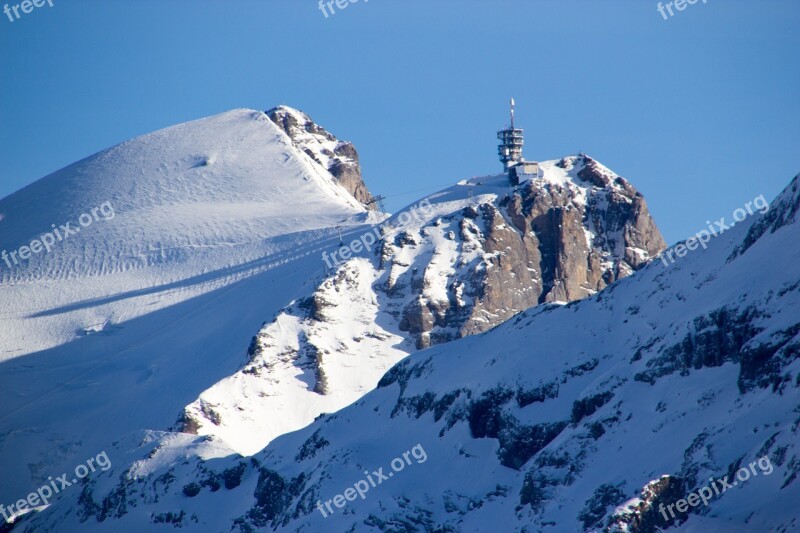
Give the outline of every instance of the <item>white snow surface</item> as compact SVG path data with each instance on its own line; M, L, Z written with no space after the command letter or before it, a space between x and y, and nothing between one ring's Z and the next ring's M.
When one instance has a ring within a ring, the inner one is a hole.
M263 322L294 298L308 292L325 270L318 251L337 242L335 226L343 225L345 236L367 222L368 212L324 170L295 148L288 137L261 111L239 109L158 131L120 144L60 170L1 200L0 249L9 253L66 223L81 230L17 265L0 264L0 503L16 501L48 478L101 451L111 436L146 428L163 429L171 426L183 409L205 389L240 367L250 339ZM85 228L79 225L80 216L107 202L110 208Z

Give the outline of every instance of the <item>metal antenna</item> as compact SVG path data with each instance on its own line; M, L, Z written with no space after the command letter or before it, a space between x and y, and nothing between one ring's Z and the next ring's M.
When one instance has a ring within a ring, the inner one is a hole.
M514 123L515 105L515 101L513 97L512 97L510 101L510 107L511 125L511 129L514 129Z

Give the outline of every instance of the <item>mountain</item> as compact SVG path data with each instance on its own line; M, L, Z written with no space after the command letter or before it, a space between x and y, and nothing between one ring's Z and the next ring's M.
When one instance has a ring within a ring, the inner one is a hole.
M794 531L800 522L800 454L797 446L800 423L800 273L800 174L763 214L746 220L670 265L655 261L601 292L566 305L544 304L523 312L491 330L411 354L383 375L377 389L337 413L324 415L304 429L279 437L250 458L230 453L218 438L148 430L118 440L108 452L118 458L114 467L95 476L47 510L21 523L22 530L139 531L168 525L199 531L619 531Z
M409 354L483 332L535 305L583 299L641 268L665 246L640 194L626 181L584 154L542 164L542 178L512 187L504 175L466 180L417 202L386 220L364 185L355 149L318 126L304 113L284 106L265 112L243 109L172 127L122 143L46 177L0 201L0 247L10 259L0 265L1 345L0 378L0 502L11 502L104 449L116 468L135 457L142 442L211 442L211 458L255 454L276 437L308 425L323 413L337 411L373 390L386 371ZM54 241L36 253L32 241L47 242Z
M371 247L336 266L307 296L292 302L258 332L248 350L246 363L238 372L209 388L185 409L175 430L217 436L242 454L254 454L277 436L304 427L324 412L335 412L374 388L383 374L394 364L416 350L490 329L524 310L545 302L567 302L588 296L641 267L664 248L663 240L648 213L644 198L625 180L583 154L541 164L543 176L513 189L504 175L465 181L422 200L383 223L381 233L370 231L353 237L352 242L375 241Z
M253 262L260 262L279 249L288 250L286 236L297 235L297 242L331 234L333 225L360 225L367 221L366 209L325 170L299 149L262 111L238 110L169 128L115 146L46 177L0 201L0 249L11 252L64 225L69 225L72 236L61 230L49 253L34 254L27 260L0 262L0 276L5 298L14 303L3 308L35 314L43 304L65 305L86 299L95 299ZM75 329L69 329L58 336L52 335L53 323L28 318L2 330L2 345L15 348L5 353L22 355L32 348L45 348L72 340ZM145 307L125 305L119 321L138 316ZM27 303L30 284L36 284L48 294ZM90 215L86 228L79 223L80 215ZM24 347L15 337L24 331ZM47 290L54 281L59 283L58 290ZM285 198L298 198L297 204L288 203ZM82 279L92 279L90 284L77 283ZM109 286L100 279L113 279Z
M325 273L318 251L338 242L336 225L345 236L384 218L366 209L335 178L304 152L262 111L240 109L161 130L117 145L51 174L0 201L0 247L8 261L0 259L0 495L0 503L7 504L78 461L77 457L94 455L119 435L143 428L168 428L179 413L208 387L237 371L254 333L291 300L307 295L314 280ZM23 246L40 250L23 260ZM48 241L49 250L30 243Z

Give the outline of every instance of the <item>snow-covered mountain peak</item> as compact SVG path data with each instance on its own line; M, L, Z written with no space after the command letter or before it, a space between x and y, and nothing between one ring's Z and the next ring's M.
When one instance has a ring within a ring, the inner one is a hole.
M310 295L291 303L259 330L248 351L248 363L238 372L214 385L184 410L178 427L185 431L218 436L243 454L254 453L280 434L299 429L323 412L334 412L372 389L388 367L413 351L488 330L520 312L541 303L567 302L589 296L636 270L663 249L664 244L640 194L619 177L584 156L545 163L544 177L513 187L506 176L492 176L462 181L403 209L379 226L352 236L322 256L331 270ZM609 175L601 185L592 185L590 171ZM342 257L342 249L350 250L355 242L359 249ZM265 415L281 411L281 418Z
M334 175L311 159L264 111L237 109L167 128L126 141L59 170L0 200L0 392L1 503L11 501L18 493L41 482L81 454L96 453L106 435L122 435L138 428L165 429L175 422L175 416L207 388L239 369L251 338L263 323L288 303L306 295L325 271L319 253L336 242L336 225L346 233L382 218L357 201Z
M559 186L572 195L574 201L580 204L584 203L594 194L602 190L607 194L613 194L620 200L627 199L632 202L634 197L641 196L635 188L626 180L596 160L585 154L576 154L556 160L544 161L539 164L541 177L537 180L528 181L535 186Z
M319 220L362 213L365 209L341 187L330 173L307 162L305 156L294 147L291 141L263 112L245 109L237 109L210 117L169 127L125 142L96 154L45 177L0 201L0 210L4 215L0 229L0 247L13 250L50 229L52 223L59 224L71 221L75 225L80 214L109 201L117 215L115 223L101 226L103 235L93 233L94 237L112 241L125 235L137 237L138 245L178 246L180 240L209 245L225 240L242 242L312 227L320 227ZM137 256L139 251L118 250L120 256ZM50 264L67 254L54 254L45 261ZM31 274L33 267L14 269L23 274Z
M747 235L743 241L734 251L731 256L731 260L743 253L767 232L773 233L782 227L795 222L797 218L797 214L800 209L800 174L798 174L789 185L774 202L766 214L754 224L750 228Z
M59 170L0 200L0 250L6 250L8 261L0 261L0 281L7 297L17 303L9 308L28 318L23 325L0 330L0 343L11 347L8 352L20 355L18 338L25 337L28 348L33 350L69 340L78 331L107 322L113 323L139 315L144 309L129 304L117 311L109 309L57 324L39 314L43 309L55 308L88 298L101 299L259 260L277 247L282 236L307 232L331 232L336 225L362 224L369 218L367 210L329 171L312 161L263 111L238 109L170 127L123 142ZM24 248L45 238L54 242L47 250L28 254ZM21 297L27 283L40 283L36 298ZM109 281L84 284L82 280L98 277ZM60 225L71 228L56 233Z
M310 140L319 137L332 141L336 138L320 126L316 125L309 115L297 109L284 105L279 105L266 112L274 122L280 122L280 125L289 136L296 140Z
M473 178L436 192L383 221L364 185L355 150L297 110L282 106L266 112L240 109L139 137L67 167L0 202L0 246L14 252L55 224L63 224L106 204L108 212L50 250L9 268L1 267L0 401L1 503L12 502L99 451L107 452L113 466L60 493L51 507L19 517L19 530L137 531L175 526L198 531L252 531L266 528L291 531L465 531L586 530L649 533L670 524L656 509L688 495L710 478L735 475L740 467L769 457L773 466L703 509L677 516L691 528L722 529L731 521L763 530L794 528L800 469L797 452L800 333L798 293L800 176L762 215L736 226L670 268L652 260L665 246L643 198L630 183L584 153L541 163L542 176L513 186L504 175ZM382 466L394 479L341 511L317 506Z

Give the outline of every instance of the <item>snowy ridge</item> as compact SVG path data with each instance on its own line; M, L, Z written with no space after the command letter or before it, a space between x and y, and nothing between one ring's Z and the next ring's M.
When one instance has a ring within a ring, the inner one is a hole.
M10 347L46 348L65 341L88 320L102 321L98 315L71 322L61 336L50 335L62 325L44 317L32 319L40 311L90 299L97 300L160 285L168 285L255 262L272 253L288 250L287 244L267 241L288 234L297 234L297 243L329 235L331 226L364 223L364 208L329 175L310 165L281 130L263 113L250 110L237 110L169 128L118 145L46 177L0 201L0 250L13 251L57 226L70 222L81 231L55 244L50 253L41 253L11 268L0 262L2 297L14 305L3 306L3 315L16 325L1 329L0 344ZM106 202L113 208L113 219L101 219L85 229L77 225L79 216ZM111 306L101 313L113 323L140 316L142 306ZM318 236L301 236L301 232L323 230ZM13 318L28 315L24 322ZM297 197L297 205L286 201Z
M169 517L172 524L191 530L268 528L280 531L382 531L400 528L424 531L655 531L668 525L657 510L716 478L736 474L738 467L767 456L774 470L764 470L710 502L679 515L680 530L792 531L800 522L796 502L800 496L797 424L800 377L800 270L785 266L800 264L800 226L795 215L783 213L781 227L763 234L736 259L727 258L761 219L739 225L669 268L655 262L594 297L564 306L539 306L482 335L476 335L411 355L382 377L378 389L336 414L326 416L302 430L276 439L264 451L246 460L236 456L203 461L166 433L159 448L146 442L137 450L120 443L118 453L142 457L148 476L136 475L123 464L89 482L79 503L76 495L21 525L24 531L59 523L94 532L155 528L156 517ZM428 460L412 465L357 500L325 517L316 507L379 467L418 443L424 447ZM198 436L191 446L215 441ZM77 506L76 515L65 510Z
M82 500L76 521L97 520L110 530L127 529L113 521L129 512L115 506L129 498L159 499L163 487L139 492L151 475L161 476L177 464L194 464L204 476L239 453L256 454L273 438L304 427L321 414L337 411L373 390L387 370L408 354L490 329L536 304L584 298L643 266L663 245L641 198L629 184L583 154L551 163L545 180L512 189L503 175L466 181L430 196L430 207L402 222L413 206L392 217L390 234L376 247L326 272L320 253L338 251L337 225L342 226L345 243L372 229L383 217L364 208L370 199L347 147L309 121L297 132L275 123L276 113L239 109L137 138L65 168L0 202L2 243L9 251L28 242L54 223L63 223L104 202L112 202L116 213L21 267L0 272L2 335L0 438L0 502L10 502L104 448L116 468L64 496ZM172 521L171 510L152 514L143 505L130 529ZM222 512L219 517L187 522L201 529L229 529L230 517ZM249 511L250 502L233 495L221 504L239 516ZM248 471L237 462L226 487ZM119 469L127 465L126 487L119 493ZM299 112L279 107L280 113L305 121ZM32 209L44 199L52 210ZM331 167L320 157L331 150ZM100 502L91 495L109 490Z
M337 156L336 152L341 151L342 147L351 144L345 141L340 141L323 129L315 124L309 116L301 111L284 106L279 106L270 112L279 120L285 121L287 133L305 154L310 152L312 159L322 165L325 170L329 171L337 164L343 161L347 164L357 165L358 161L352 157L344 156Z
M292 303L259 331L248 351L248 361L238 372L214 385L183 411L177 429L221 438L242 454L249 455L265 447L274 437L305 427L321 414L338 411L374 388L385 371L408 354L425 347L484 331L542 301L568 301L573 298L555 288L552 297L543 294L542 266L509 247L527 247L539 254L536 240L524 245L526 235L515 224L506 208L511 190L504 175L463 181L397 213L388 222L387 239L337 268L308 296ZM625 223L611 229L616 220L606 214L609 194L619 196L618 202L629 203L630 185L606 168L593 185L578 175L595 162L580 155L545 163L543 182L523 184L516 197L548 196L578 214L578 224L596 224L597 252L607 270L597 278L614 279L634 271L626 261L622 233L630 228ZM595 293L598 285L577 291L579 298ZM595 211L593 205L604 202L602 209Z
M376 219L323 169L313 164L263 112L240 109L158 131L126 142L78 162L0 200L0 250L14 251L55 226L71 222L74 228L80 216L109 201L115 216L103 219L12 268L0 261L0 473L0 502L16 501L19 495L108 445L108 434L122 435L141 428L166 428L174 424L175 416L204 390L238 369L251 337L265 319L308 291L324 272L318 253L337 242L335 226L343 226L345 235Z

